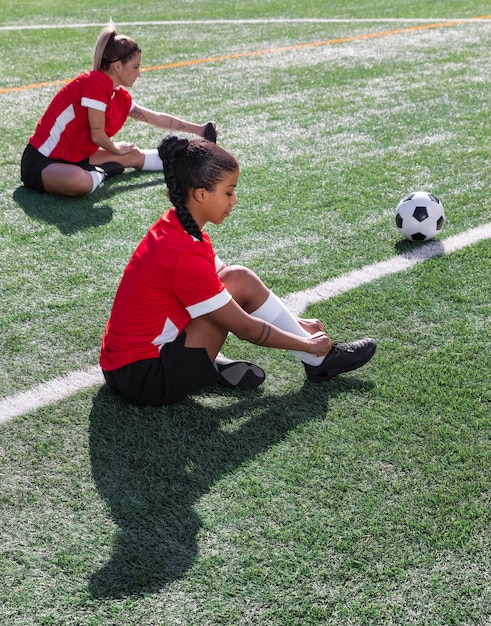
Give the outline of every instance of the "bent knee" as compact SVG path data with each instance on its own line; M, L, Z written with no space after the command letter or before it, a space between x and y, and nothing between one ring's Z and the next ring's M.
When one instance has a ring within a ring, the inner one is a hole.
M234 265L227 266L221 270L219 274L222 281L228 280L251 281L259 281L260 279L254 271L246 267L241 265L236 264Z
M238 290L243 293L245 291L255 292L262 284L261 280L254 271L246 267L239 265L231 265L220 271L219 275L220 279L231 293L237 293Z
M255 311L264 301L270 292L256 273L248 268L238 265L234 265L223 269L219 274L220 279L225 285L227 289L237 303L247 311Z

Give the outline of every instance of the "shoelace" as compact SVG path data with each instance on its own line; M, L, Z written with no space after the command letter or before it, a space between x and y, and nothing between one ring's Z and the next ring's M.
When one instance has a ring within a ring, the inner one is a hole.
M337 351L344 352L354 352L354 351L347 343L339 342L333 342L333 349L334 347Z

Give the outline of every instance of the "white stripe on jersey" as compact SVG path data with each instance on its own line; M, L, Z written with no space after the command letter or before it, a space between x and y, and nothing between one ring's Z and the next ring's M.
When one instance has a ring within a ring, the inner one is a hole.
M48 158L51 153L59 142L60 138L66 127L75 117L74 109L73 105L69 105L57 118L50 132L48 139L39 147L39 152Z
M95 109L104 112L106 111L106 103L86 97L82 97L81 100L81 105L85 107Z
M152 344L159 348L159 352L166 343L173 342L176 338L178 334L178 329L170 319L166 319L164 326L160 334L152 340Z
M214 311L226 305L232 298L227 290L223 289L222 291L205 301L186 307L186 309L192 319L196 318Z

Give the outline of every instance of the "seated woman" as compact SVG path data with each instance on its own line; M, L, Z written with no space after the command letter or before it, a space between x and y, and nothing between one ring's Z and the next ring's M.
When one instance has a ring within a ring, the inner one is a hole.
M100 364L109 387L132 403L156 406L172 404L214 382L236 389L253 389L263 382L265 375L261 368L247 361L231 361L222 357L220 351L229 332L242 339L261 346L292 351L302 364L309 380L319 383L362 366L373 356L377 345L373 339L364 339L350 343L333 343L319 320L298 319L291 314L276 295L270 291L255 273L240 265L225 266L216 255L209 237L203 230L206 223L221 224L238 202L235 190L239 175L239 166L235 158L215 143L202 139L186 139L168 135L161 143L159 149L172 208L161 216L144 237L128 263L118 288L102 342Z
M95 49L92 71L83 73L63 87L55 96L39 122L23 154L21 162L21 178L25 186L39 191L70 196L84 195L92 192L107 178L122 173L126 167L142 170L161 171L162 164L156 149L142 150L133 143L124 141L114 142L111 138L122 128L128 117L150 124L160 129L184 132L216 140L216 126L213 121L198 125L168 114L156 112L136 104L127 90L141 75L142 50L132 38L117 34L114 24L110 22L100 34Z

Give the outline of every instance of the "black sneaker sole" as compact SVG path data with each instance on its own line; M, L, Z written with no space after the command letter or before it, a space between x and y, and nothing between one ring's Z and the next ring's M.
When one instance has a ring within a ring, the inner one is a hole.
M218 383L228 388L238 390L246 390L255 389L265 381L265 373L260 367L252 363L245 361L230 361L227 359L220 360L218 358L215 362L217 366L219 377Z

